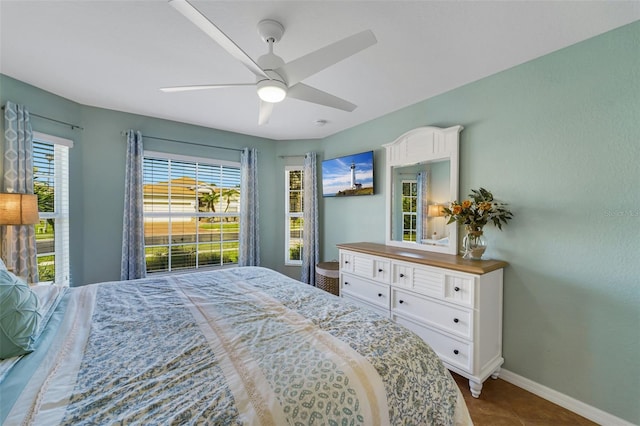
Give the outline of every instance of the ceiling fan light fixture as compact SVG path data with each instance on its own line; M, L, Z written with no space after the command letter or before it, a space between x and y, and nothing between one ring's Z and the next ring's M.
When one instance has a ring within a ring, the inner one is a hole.
M277 80L264 80L257 83L257 92L260 99L266 102L275 103L281 102L285 98L287 93L287 89L286 85L282 82Z

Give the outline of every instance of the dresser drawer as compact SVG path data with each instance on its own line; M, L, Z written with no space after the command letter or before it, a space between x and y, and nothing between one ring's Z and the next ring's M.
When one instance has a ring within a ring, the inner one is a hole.
M378 306L389 311L390 305L390 289L388 285L380 284L349 274L341 274L341 294L350 295L372 305Z
M391 277L391 262L389 259L346 251L340 251L340 271L353 274L363 278L370 279L386 284L390 283Z
M348 294L341 294L342 298L351 302L352 302L360 307L373 311L386 318L390 317L389 311L387 309L377 305L373 305L365 302L358 298L352 295Z
M391 267L391 263L389 259L381 258L373 258L373 265L372 278L377 281L383 283L389 284L391 280L392 271Z
M421 337L435 351L442 361L469 373L473 372L473 365L472 361L473 357L473 346L471 343L458 340L424 325L419 324L412 320L393 313L391 318L398 323L406 327Z
M475 301L474 292L475 288L474 284L475 278L471 276L446 273L444 277L444 299L450 302L470 307L475 307Z
M467 309L454 307L437 301L433 299L422 296L397 289L392 289L391 306L392 312L405 316L413 317L417 321L442 329L447 333L451 333L463 338L471 340L473 328L473 311Z
M393 262L391 266L392 268L392 273L391 284L399 287L411 289L413 286L413 271L414 267L410 264L399 262Z
M420 266L405 262L393 261L392 266L393 276L391 282L394 286L409 289L422 294L434 297L442 298L444 294L445 271L443 269L429 266Z
M355 253L341 250L340 253L340 263L339 268L341 272L353 272L353 268L354 262L353 258Z

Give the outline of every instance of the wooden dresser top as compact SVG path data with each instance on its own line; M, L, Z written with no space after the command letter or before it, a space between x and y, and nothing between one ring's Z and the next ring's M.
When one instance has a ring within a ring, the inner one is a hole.
M414 249L408 249L375 243L363 242L349 243L337 244L338 248L367 254L374 255L431 266L444 268L479 275L483 274L506 267L508 263L497 260L468 260L456 255L437 253Z

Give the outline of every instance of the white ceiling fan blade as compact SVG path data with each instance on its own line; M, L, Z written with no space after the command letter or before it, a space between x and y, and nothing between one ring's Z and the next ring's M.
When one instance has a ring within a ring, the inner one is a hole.
M161 91L166 92L175 92L190 91L203 90L225 88L233 87L250 86L255 86L255 83L239 83L235 84L222 84L202 85L198 85L180 86L160 88Z
M377 41L372 31L365 30L315 51L290 62L275 71L280 74L284 74L289 85L291 86L320 71L359 52L360 51L376 43Z
M268 123L273 110L274 104L269 102L267 102L260 100L259 105L259 118L258 123L259 125L263 125Z
M224 49L235 58L241 62L256 75L270 79L270 77L237 45L213 23L186 0L171 0L170 4L183 15L215 41Z
M289 88L287 96L301 100L326 106L350 112L354 110L357 106L345 100L325 92L306 85L302 83L299 83Z

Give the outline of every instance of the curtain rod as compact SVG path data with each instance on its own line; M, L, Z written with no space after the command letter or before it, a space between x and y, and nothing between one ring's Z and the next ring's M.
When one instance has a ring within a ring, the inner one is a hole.
M143 138L160 140L185 144L194 145L212 148L222 149L235 151L240 152L244 151L242 149L232 148L220 146L211 145L200 143L189 141L180 140L160 137L146 135L142 135ZM126 135L126 131L122 131L120 135L124 136Z
M29 115L54 122L67 126L68 126L73 130L77 129L82 130L84 130L84 128L80 126L62 121L30 112L29 111ZM5 106L2 106L1 109L5 111Z

